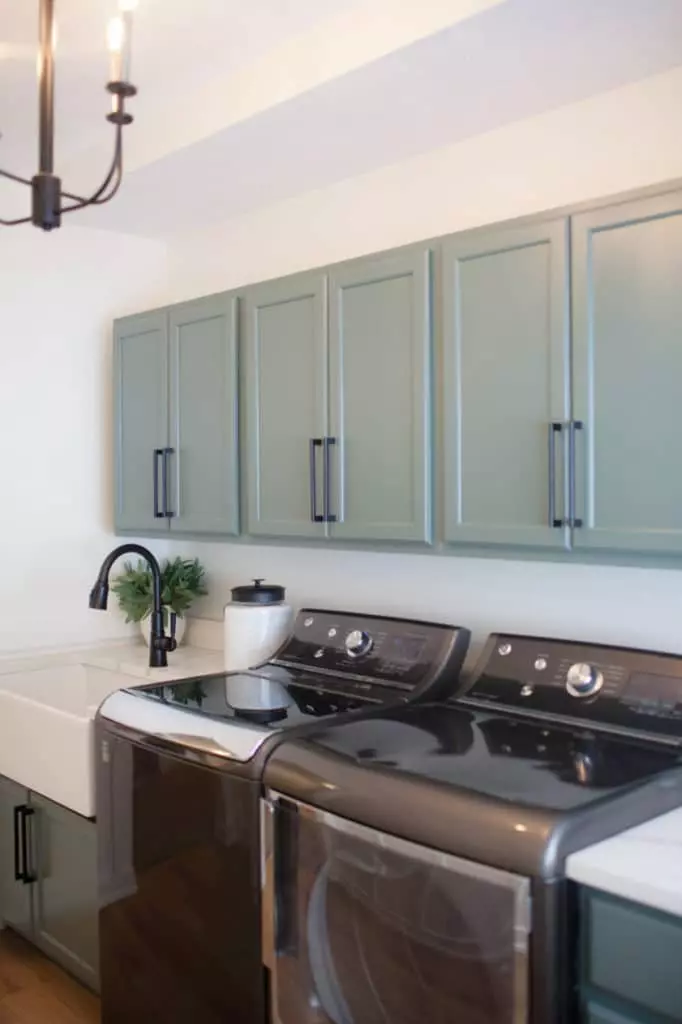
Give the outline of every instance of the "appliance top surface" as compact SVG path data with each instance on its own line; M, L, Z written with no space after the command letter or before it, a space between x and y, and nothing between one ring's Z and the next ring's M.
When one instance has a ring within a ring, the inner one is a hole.
M336 769L346 761L368 770L440 784L510 804L563 813L626 791L659 773L682 764L682 755L674 749L542 722L445 703L378 710L362 719L319 729L303 741L307 748L331 755L325 780L333 785L337 782ZM291 743L278 750L265 776L268 785L278 789L277 762L285 759Z
M126 689L105 700L99 716L177 747L195 748L217 758L247 762L270 735L300 726L317 723L322 717L337 716L375 706L404 704L418 697L450 695L459 683L459 673L468 644L468 630L446 625L344 612L303 609L298 615L290 638L266 665L243 672L230 672Z
M382 694L375 695L371 686L359 684L354 688L344 685L334 690L332 679L269 664L259 669L242 672L224 673L172 682L168 684L138 687L125 691L137 697L143 697L183 712L207 717L268 732L285 729L341 712L355 710L378 702Z

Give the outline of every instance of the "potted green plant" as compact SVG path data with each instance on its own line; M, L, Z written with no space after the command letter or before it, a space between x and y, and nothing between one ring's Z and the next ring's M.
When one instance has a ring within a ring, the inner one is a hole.
M185 632L185 614L196 598L207 593L205 582L205 570L198 559L185 559L177 557L172 560L166 560L161 567L161 595L164 614L164 626L168 634L173 635L180 644ZM117 595L119 606L125 615L126 622L139 622L144 637L149 640L150 618L152 607L152 577L149 565L141 560L136 565L125 561L123 572L116 576L111 588Z

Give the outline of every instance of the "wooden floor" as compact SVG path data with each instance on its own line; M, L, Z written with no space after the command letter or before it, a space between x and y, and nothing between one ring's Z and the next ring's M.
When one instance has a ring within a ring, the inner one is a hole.
M95 996L46 958L32 946L10 930L0 931L0 1024L100 1024L99 1000Z

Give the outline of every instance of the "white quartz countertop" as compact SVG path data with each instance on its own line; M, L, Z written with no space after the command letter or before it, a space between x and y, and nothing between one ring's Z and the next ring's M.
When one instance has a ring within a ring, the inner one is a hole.
M623 898L675 915L682 916L682 807L572 855L567 859L567 875L575 881Z
M223 651L210 650L189 645L182 645L175 652L168 654L168 668L149 668L149 647L142 641L71 648L54 651L12 655L0 658L0 690L3 689L3 677L20 673L30 673L41 670L78 665L104 670L131 677L141 683L163 682L190 676L222 671L224 667ZM131 681L125 680L121 685L136 685Z
M0 774L87 817L95 816L94 721L97 710L106 697L117 690L146 683L157 683L220 672L225 668L223 652L184 645L169 655L167 668L149 668L149 650L143 642L126 642L0 658Z

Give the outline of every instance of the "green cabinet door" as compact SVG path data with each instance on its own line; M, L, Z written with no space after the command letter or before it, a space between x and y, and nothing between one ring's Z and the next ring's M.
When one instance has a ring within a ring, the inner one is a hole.
M330 531L337 538L386 541L431 541L431 348L430 251L422 247L413 251L364 260L330 272L330 435L335 443L325 452L329 462L329 511L337 517Z
M327 344L326 277L319 273L310 273L249 288L246 294L243 313L243 339L245 363L245 420L244 473L242 481L246 489L246 519L248 534L290 537L324 537L326 525L313 520L313 503L318 515L322 514L322 446L311 447L311 443L327 434ZM314 502L310 499L313 474L319 484Z
M9 780L0 776L0 927L4 924L25 935L30 935L32 923L32 886L15 877L23 871L31 871L30 858L24 857L21 841L21 829L20 808L28 808L28 790ZM29 863L23 863L28 858Z
M30 801L35 814L32 822L33 854L37 877L34 899L34 940L45 952L92 988L98 987L98 909L96 824L33 793Z
M170 523L171 532L234 535L239 532L238 456L237 443L237 407L236 296L218 295L179 305L169 311L170 355L170 419L169 490L172 516Z
M574 374L574 418L584 424L576 437L577 508L584 522L573 538L577 548L670 553L682 552L682 250L682 192L670 195L617 205L575 217L572 222Z
M114 330L115 410L115 525L117 530L147 532L168 529L168 520L163 515L161 486L163 451L168 445L168 353L167 314L163 311L129 317L116 321Z
M442 250L444 535L449 542L553 548L566 547L564 464L568 411L569 345L568 221L561 219L525 227L487 229L447 239Z

